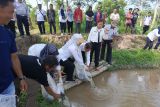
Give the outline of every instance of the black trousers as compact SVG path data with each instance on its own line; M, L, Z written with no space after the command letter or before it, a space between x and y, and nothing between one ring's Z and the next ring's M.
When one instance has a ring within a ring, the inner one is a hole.
M68 33L73 33L73 22L71 22L67 21Z
M154 49L158 49L158 48L160 44L160 37L158 37L158 40L154 48Z
M127 33L129 27L130 29L132 34L132 24L130 23L131 24L126 24L126 28L125 33Z
M74 61L69 58L70 59L65 60L67 61L60 60L60 65L64 67L64 71L67 75L67 76L66 80L69 81L73 81L73 76L75 65L74 66Z
M9 29L9 30L13 32L14 36L14 38L16 38L16 34L15 21L11 20L8 24L8 25L5 26Z
M107 61L110 65L112 62L112 40L103 40L102 44L101 55L101 60L104 60L104 58L106 46L107 45L106 59L106 63Z
M45 27L44 23L46 22L42 21L38 21L38 27L41 34L45 34Z
M146 43L146 44L143 49L144 49L144 50L148 48L148 49L152 49L153 45L153 41L151 41L147 36Z
M95 66L96 67L100 66L99 65L99 58L100 54L101 42L97 43L95 42L91 42L92 47L90 57L90 62L92 62L92 59L94 52L95 54L94 58Z
M75 23L76 29L75 27L76 33L80 33L81 31L81 23Z
M17 24L20 34L20 36L23 36L24 35L24 31L23 26L24 24L25 30L27 35L30 35L29 28L29 21L27 16L24 16L16 15L17 19Z
M55 35L56 33L56 23L54 22L49 22L50 28L50 32L52 35L52 26L54 30Z
M66 33L66 23L60 22L61 33Z
M84 51L80 51L82 52L83 62L86 63L86 55Z
M149 26L144 25L143 30L143 34L144 34L149 30Z
M89 33L92 27L92 21L86 21L86 33Z

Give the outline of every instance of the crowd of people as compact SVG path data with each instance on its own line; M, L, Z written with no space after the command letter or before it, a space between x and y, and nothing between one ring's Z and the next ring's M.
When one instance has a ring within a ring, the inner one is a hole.
M60 29L61 33L61 35L67 34L68 32L69 35L75 33L81 33L81 26L85 16L86 26L85 29L86 34L87 33L89 33L92 27L96 25L99 20L103 20L103 23L109 23L109 20L114 21L119 25L121 20L120 17L120 13L119 15L118 9L114 9L112 13L109 15L105 12L101 11L101 7L99 5L94 13L93 9L92 11L92 6L89 6L85 13L84 13L82 9L81 8L81 4L79 3L78 2L77 7L73 12L73 10L69 5L66 9L64 5L65 4L61 4L57 14L52 4L49 5L49 9L47 11L43 9L42 4L37 4L37 9L35 13L35 21L39 29L40 34L46 34L46 29L45 22L49 22L49 26L50 34L53 35L57 34L57 29L58 27ZM23 0L18 0L18 1L14 3L15 9L14 15L12 20L9 22L8 27L9 28L16 34L16 29L15 24L17 21L17 25L20 35L20 36L24 37L25 33L24 32L23 25L27 36L30 36L30 27L31 22L30 15L29 7L27 5ZM126 28L125 32L127 33L129 28L130 28L132 34L136 33L136 26L137 20L139 16L138 12L139 10L140 9L136 8L134 10L131 8L129 8L129 10L126 14L125 18L126 18L125 22ZM151 24L152 20L151 12L148 12L148 15L144 17L143 26L143 34L144 34L148 31ZM59 25L57 28L56 24L56 21L59 20ZM73 26L75 26L75 31L73 31ZM84 16L83 16L84 14L86 15ZM58 18L60 19L55 19ZM53 31L54 29L54 33Z
M107 18L107 14L102 13L100 8L100 6L95 14L92 10L92 7L90 6L86 13L86 32L89 33L87 40L81 35L81 26L83 18L83 12L81 9L81 5L79 2L75 11L72 11L71 7L68 7L66 11L63 4L62 4L59 11L59 19L61 31L62 35L66 33L66 27L68 27L68 33L72 35L70 39L59 49L53 44L35 44L30 47L28 51L28 55L18 55L16 46L15 37L16 34L14 24L15 26L15 19L12 18L16 15L17 24L20 34L23 38L24 34L23 25L24 25L27 36L30 36L29 23L29 11L27 6L22 0L18 0L18 2L14 4L14 0L0 0L0 60L1 58L0 65L0 99L4 99L4 95L10 98L11 95L15 95L15 90L14 79L18 78L20 82L21 90L26 92L27 88L26 77L34 80L41 84L49 95L55 99L61 98L61 92L57 93L51 85L48 79L48 74L54 79L58 77L58 82L63 84L62 75L66 75L65 81L70 82L75 81L75 76L80 79L90 81L91 74L90 73L91 63L94 55L94 70L98 72L99 70L99 64L100 60L104 60L110 65L112 65L112 42L117 39L118 35L118 25L120 20L120 16L116 8L110 16L110 23L106 23ZM49 19L48 20L50 27L50 34L56 34L56 13L54 9L52 4L50 4L50 9L46 12L42 9L42 5L38 3L38 9L35 13L37 25L41 34L46 34L45 25L45 20ZM131 33L135 32L135 26L137 21L138 15L138 9L135 9L132 13L132 9L129 9L129 11L126 15L126 32L129 26L131 29ZM156 36L160 37L160 27L150 32L147 36L147 40L146 45L143 49L151 49L153 45L153 41ZM150 11L144 20L144 33L148 30L152 19ZM73 35L73 21L75 23L76 29L75 33ZM156 50L160 43L160 39L158 37L158 41L155 47ZM15 97L11 100L15 102ZM54 29L54 33L52 32L52 28ZM105 51L107 45L107 53ZM61 68L61 67L63 67L63 72ZM0 101L6 101L5 99Z

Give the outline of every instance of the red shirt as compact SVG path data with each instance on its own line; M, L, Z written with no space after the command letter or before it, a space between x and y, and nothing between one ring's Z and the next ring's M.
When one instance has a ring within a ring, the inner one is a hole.
M126 15L126 24L131 24L133 22L131 20L133 17L132 13L128 12Z
M82 19L83 15L82 10L79 8L77 8L74 12L74 20L77 24L78 22L81 23L83 18Z
M96 21L97 23L100 19L100 15L101 17L100 12L97 12Z

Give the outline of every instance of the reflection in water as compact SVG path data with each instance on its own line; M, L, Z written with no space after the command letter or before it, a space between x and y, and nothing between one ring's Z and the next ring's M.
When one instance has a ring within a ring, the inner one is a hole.
M81 102L85 103L87 107L160 107L160 72L157 70L136 70L132 71L126 71L110 72L106 72L94 78L95 83L98 88L92 88L86 83L83 84L68 91L67 94L72 101L77 102Z

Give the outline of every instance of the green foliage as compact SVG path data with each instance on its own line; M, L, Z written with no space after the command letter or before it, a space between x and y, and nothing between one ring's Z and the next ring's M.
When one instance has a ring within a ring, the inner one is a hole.
M114 50L113 53L113 57L114 63L113 65L109 70L127 69L136 68L158 68L160 65L160 56L159 52L155 51L143 50Z
M25 106L27 99L27 93L25 92L20 92L19 98L18 107L25 107Z
M50 102L44 99L40 92L39 91L39 95L37 97L37 101L38 107L62 107L60 103L57 101L53 101L51 102L50 100Z

